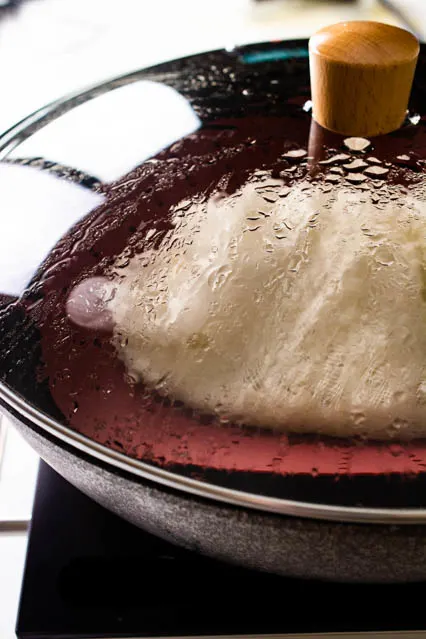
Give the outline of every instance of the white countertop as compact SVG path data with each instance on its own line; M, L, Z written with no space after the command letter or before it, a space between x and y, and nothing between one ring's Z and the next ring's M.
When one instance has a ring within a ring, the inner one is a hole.
M117 74L179 56L229 45L274 39L306 37L325 24L347 19L371 19L399 24L397 19L375 0L360 0L356 2L329 2L310 0L215 0L209 3L202 0L157 0L147 3L123 0L119 3L105 0L37 0L20 5L18 9L0 20L0 52L3 62L1 71L2 95L0 114L0 130L4 130L36 108L66 93ZM0 467L0 639L13 639L26 545L27 534L21 530L30 516L38 459L16 432L8 426L3 461Z
M3 416L0 426L0 447L3 451L0 468L0 639L11 639L15 637L14 630L27 542L27 533L26 529L30 520L34 489L39 460L37 456Z

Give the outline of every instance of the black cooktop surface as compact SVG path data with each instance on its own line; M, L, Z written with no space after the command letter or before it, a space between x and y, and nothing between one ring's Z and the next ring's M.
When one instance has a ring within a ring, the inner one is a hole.
M426 627L425 613L420 598L425 591L425 584L386 586L330 584L289 579L250 571L225 564L176 547L121 520L78 491L46 465L41 463L36 494L17 628L18 638L47 639L141 637L281 634L285 636L313 633L418 630Z

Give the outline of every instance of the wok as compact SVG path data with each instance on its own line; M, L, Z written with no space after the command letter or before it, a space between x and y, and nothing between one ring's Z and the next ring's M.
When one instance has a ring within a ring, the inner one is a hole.
M311 120L307 41L260 43L181 59L125 75L53 103L20 122L0 138L0 167L21 172L23 189L29 172L45 173L94 195L98 207L80 203L48 250L33 262L23 289L2 291L0 316L0 406L37 453L66 479L102 505L140 527L190 549L228 561L281 575L345 581L394 582L426 579L426 441L397 442L351 441L328 437L291 435L218 421L183 404L130 385L105 331L79 327L67 320L64 301L82 274L98 276L133 233L137 244L140 224L155 220L160 231L167 228L169 207L219 183L226 163L233 189L243 177L276 159L279 150L307 145ZM403 168L419 175L426 150L426 49L422 46L410 104L411 119L396 133L373 140L374 155L411 157L401 161ZM129 108L129 89L136 89L137 107L150 101L149 92L161 86L174 101L169 114L164 107L144 131L158 137L149 148L138 130L126 138L124 164L123 149L108 145L108 136L114 137L112 118L123 132ZM66 144L83 135L72 169L66 168ZM20 231L9 239L11 254L17 251L27 223L23 214ZM106 147L98 149L99 169L86 158L101 138ZM343 142L337 134L326 134L327 148L339 150ZM135 174L141 179L136 207L131 194ZM191 110L173 120L170 115L184 103ZM99 122L111 124L109 129L91 135ZM117 101L103 112L103 100L110 95ZM2 206L4 221L11 214ZM138 163L142 169L127 173Z

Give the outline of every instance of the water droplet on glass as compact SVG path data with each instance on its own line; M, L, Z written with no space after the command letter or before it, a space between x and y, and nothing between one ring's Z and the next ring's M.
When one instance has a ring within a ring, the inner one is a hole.
M373 237L374 235L374 234L370 229L370 228L364 225L362 227L361 225L361 230L364 235L368 237Z
M303 110L306 112L310 112L312 109L313 104L312 100L307 100L303 106Z
M394 392L393 396L395 400L395 401L400 402L404 401L406 399L406 395L405 391L401 390L399 390Z
M394 262L394 257L388 247L384 246L380 246L375 252L375 256L376 262L383 266L391 266Z
M297 273L299 270L303 261L303 259L301 255L296 253L296 254L291 257L290 259L288 268L290 272Z
M355 173L350 175L346 176L346 180L351 183L354 184L359 184L363 182L367 179L363 174Z
M361 159L356 159L351 162L343 165L344 169L345 169L349 171L359 171L364 169L364 168L368 167L368 164Z
M222 202L228 198L228 195L225 191L221 190L216 192L211 196L210 201L215 204L218 205Z
M288 196L291 191L290 187L282 187L279 192L279 196L280 198L284 198Z
M359 152L363 151L368 148L372 144L369 140L359 137L352 137L344 139L344 145L352 151Z
M119 257L114 264L115 267L119 269L122 269L127 267L130 263L130 257L125 257L127 256L123 255Z
M331 157L326 160L320 160L322 161L318 163L323 165L326 166L329 164L334 164L337 162L345 162L350 159L350 155L347 155L347 153L339 153L336 155L332 155Z
M262 194L263 199L268 203L275 203L279 198L280 197L278 193L269 193L265 194Z
M207 281L212 290L215 291L222 287L228 278L232 271L231 267L226 264L220 267L212 272L209 276Z
M353 423L357 426L358 426L362 425L365 421L365 415L362 411L356 410L351 412L351 419Z
M389 446L389 450L392 456L397 457L401 455L404 451L402 447L398 444L392 444Z
M407 421L400 418L395 418L392 423L391 425L391 429L392 429L399 432L399 431L407 426Z
M365 169L364 173L370 177L375 178L383 178L389 173L389 169L381 166L372 165L374 166L370 166L366 169Z
M296 150L291 150L283 154L283 157L291 160L295 160L300 159L306 157L307 153L307 151L302 149L294 149Z
M325 179L326 181L332 183L336 183L340 182L340 177L337 175L329 175L325 177Z
M365 446L365 445L368 440L368 434L364 431L362 431L358 433L352 438L352 440L355 445L356 446L360 448Z
M411 124L416 125L420 123L421 118L420 114L413 114L413 115L409 117L409 122L410 120Z

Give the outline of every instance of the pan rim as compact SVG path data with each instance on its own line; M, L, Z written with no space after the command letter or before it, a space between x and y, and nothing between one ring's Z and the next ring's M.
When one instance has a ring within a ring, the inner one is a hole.
M384 525L426 525L426 508L378 508L342 506L277 498L224 487L195 479L153 466L107 447L89 438L43 413L0 380L0 400L9 408L35 425L61 441L79 450L95 460L101 461L141 479L147 480L184 493L229 505L280 515L333 522ZM144 78L151 80L168 74L162 64L138 70L103 81L54 101L35 111L7 130L0 137L0 161L5 159L11 151L48 123L76 106L102 94ZM237 48L239 52L256 47L269 47L281 44L276 43L255 43ZM307 39L285 41L288 47L307 46Z
M341 506L279 498L227 488L181 475L146 463L109 448L97 442L44 414L6 386L0 381L0 398L8 408L56 438L94 459L110 465L117 469L168 488L213 501L234 506L281 515L332 522L383 525L426 525L426 509L418 508L376 508Z

